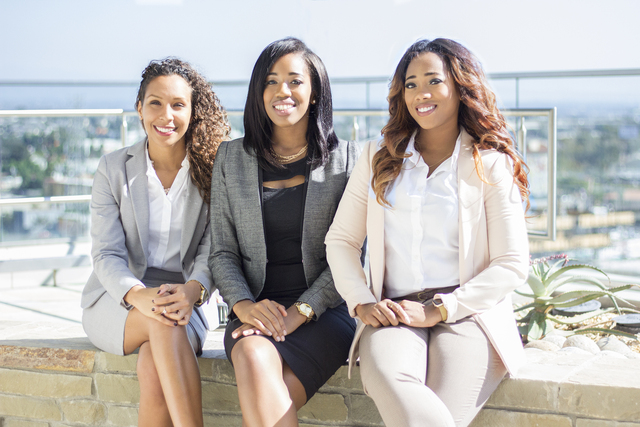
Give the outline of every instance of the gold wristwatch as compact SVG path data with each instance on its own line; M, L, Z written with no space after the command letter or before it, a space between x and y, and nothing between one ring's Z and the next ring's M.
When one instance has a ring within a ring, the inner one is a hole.
M294 304L300 314L306 317L306 319L305 324L310 322L315 314L312 308L309 304L302 302L299 301Z
M194 306L199 307L204 304L205 300L206 302L208 298L208 293L206 288L202 284L198 282L200 286L200 295L199 300L194 303Z
M432 301L434 307L438 308L440 312L442 319L443 322L447 322L446 321L448 317L448 313L446 308L443 303L443 301L439 298L434 298Z

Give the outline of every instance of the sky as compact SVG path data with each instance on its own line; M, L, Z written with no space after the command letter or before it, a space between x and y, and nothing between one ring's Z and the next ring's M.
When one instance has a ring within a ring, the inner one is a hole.
M270 42L289 35L300 37L323 59L331 77L390 76L403 52L411 43L421 38L449 37L464 44L480 57L487 72L537 71L640 68L640 53L637 47L640 41L640 0L452 0L110 0L0 0L0 39L4 40L0 65L0 81L139 81L140 72L150 60L174 55L191 62L211 81L247 80L258 54Z

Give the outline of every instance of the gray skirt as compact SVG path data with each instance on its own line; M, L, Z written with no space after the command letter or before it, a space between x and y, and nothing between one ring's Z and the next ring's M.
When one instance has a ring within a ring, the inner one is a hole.
M82 324L86 334L94 345L104 351L118 355L124 355L124 335L126 322L129 312L120 302L113 299L107 291L94 304L83 310ZM194 311L186 328L189 341L196 355L201 355L203 346L207 335L207 325L204 314L200 307L194 307ZM163 284L170 283L184 283L183 273L166 271L153 268L148 268L144 276L141 280L146 287L158 287Z

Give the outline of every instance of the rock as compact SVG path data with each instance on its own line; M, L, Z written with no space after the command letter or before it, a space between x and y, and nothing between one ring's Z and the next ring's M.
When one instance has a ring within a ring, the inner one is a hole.
M567 338L562 348L574 347L588 352L592 354L597 354L601 351L597 344L590 339L584 336L580 335L574 335Z
M550 342L554 344L560 348L564 347L563 346L566 341L566 337L563 336L558 334L548 334L541 340Z
M627 345L620 341L617 337L613 336L609 336L601 339L597 342L597 346L603 351L611 351L626 355L632 351Z
M609 357L626 359L627 358L624 354L614 351L608 350L604 350L604 349L600 351L599 356L604 357Z
M555 352L559 350L560 348L561 347L552 342L543 340L533 340L535 341L531 341L525 345L525 349L532 348L541 349L539 350Z
M564 347L558 351L558 353L571 354L580 355L584 355L593 356L593 353L590 352L577 347Z

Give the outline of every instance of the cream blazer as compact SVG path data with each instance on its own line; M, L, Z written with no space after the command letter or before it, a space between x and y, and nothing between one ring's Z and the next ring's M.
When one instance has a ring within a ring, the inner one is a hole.
M461 286L452 293L440 295L448 310L448 322L455 322L470 315L481 325L511 375L515 376L524 359L524 354L511 303L510 293L526 280L529 260L528 241L524 214L518 188L513 179L511 163L509 157L494 150L480 150L484 173L484 180L479 177L472 154L472 137L462 129L461 149L458 161L459 215L459 265ZM349 181L332 225L326 237L327 257L337 289L347 303L351 315L356 318L355 309L358 304L374 303L381 300L385 267L384 238L384 207L377 203L371 184L371 159L379 147L375 142L369 142L365 147ZM370 273L369 286L364 271L358 264L364 238L368 238ZM358 342L365 325L359 320L349 357L349 373L358 356Z

